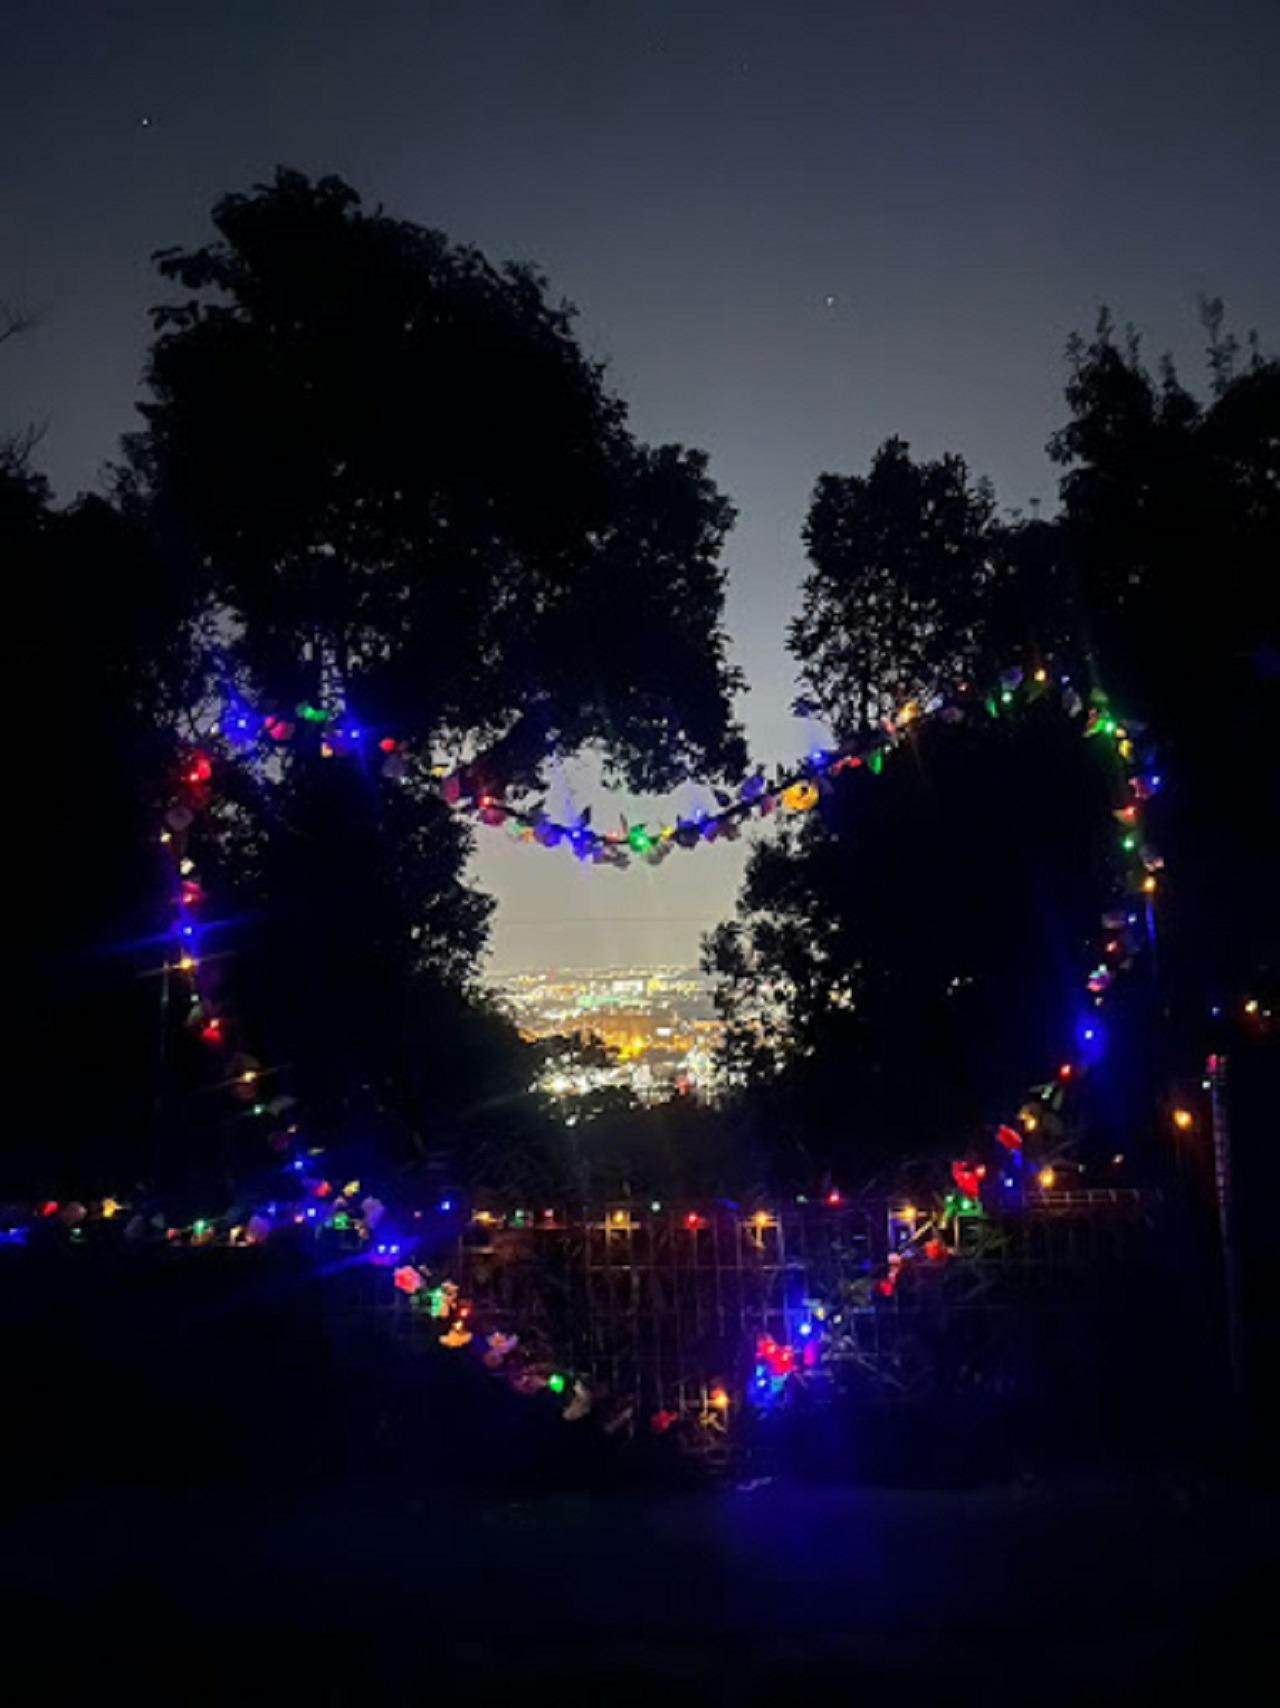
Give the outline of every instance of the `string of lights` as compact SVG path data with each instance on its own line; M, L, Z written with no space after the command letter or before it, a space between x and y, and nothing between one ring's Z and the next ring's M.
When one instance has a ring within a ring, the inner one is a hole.
M1006 669L983 697L966 687L904 706L876 730L830 749L816 749L769 780L759 767L732 792L720 791L718 811L657 826L623 824L615 833L592 828L589 808L571 824L550 819L540 805L526 806L507 800L472 767L430 768L441 797L452 809L488 826L513 825L520 839L543 847L566 846L580 859L624 868L635 858L659 865L673 850L736 837L747 820L810 812L840 774L864 767L878 775L887 757L914 729L931 718L954 724L974 714L999 719L1021 702L1054 699L1067 717L1080 721L1085 738L1111 744L1119 761L1122 782L1114 807L1122 888L1102 914L1098 957L1088 972L1086 996L1095 1012L1155 928L1155 900L1163 859L1144 833L1143 814L1163 783L1152 752L1140 739L1140 731L1115 717L1100 690L1082 698L1069 674L1044 661ZM201 745L184 752L158 837L169 859L171 929L175 952L164 971L186 982L187 1019L209 1049L226 1057L220 1083L254 1115L279 1114L288 1104L259 1060L234 1047L232 1019L220 1002L218 968L202 954L207 931L201 912L208 900L192 855L193 832L210 810L219 770L229 765L257 760L294 744L301 726L319 730L319 756L336 762L378 759L381 776L392 785L405 781L413 758L409 743L353 721L349 713L301 703L294 718L254 710L238 700L224 706ZM1082 1023L1072 1054L1013 1123L998 1128L1006 1174L1022 1165L1022 1136L1037 1131L1045 1104L1058 1109L1068 1084L1080 1079L1100 1053L1100 1023ZM962 1199L977 1197L957 1180Z
M710 814L655 827L634 824L606 834L591 828L589 811L569 825L495 794L468 768L432 769L442 800L485 825L514 824L522 840L548 847L566 844L578 858L622 867L636 857L656 865L674 850L734 836L748 819L811 811L840 774L864 766L877 775L889 753L931 717L952 724L971 716L1001 718L1020 704L1049 699L1117 758L1116 837L1118 890L1102 912L1097 956L1084 979L1083 1016L1076 1038L1048 1081L1035 1087L1016 1115L993 1132L994 1178L985 1158L967 1157L951 1164L951 1187L934 1218L920 1224L932 1237L900 1254L877 1285L889 1296L907 1260L946 1261L944 1231L962 1218L984 1214L984 1200L1009 1206L1022 1199L1025 1150L1102 1053L1100 1009L1153 934L1163 860L1145 832L1148 807L1163 785L1156 758L1138 726L1115 717L1100 691L1081 697L1067 675L1041 663L1008 669L985 696L963 687L922 704L908 704L877 730L829 750L817 750L771 779L758 769ZM235 1047L232 1018L220 1001L217 954L207 953L206 894L193 855L196 829L212 807L220 768L289 745L298 723L236 705L183 755L172 792L163 804L158 840L168 860L170 943L164 974L185 982L188 1023L220 1058L217 1081L249 1114L278 1116L292 1101L278 1092L274 1071ZM402 1292L418 1292L402 1259L416 1247L423 1210L391 1216L379 1197L360 1197L358 1181L338 1190L316 1172L294 1122L272 1136L286 1184L271 1200L174 1227L157 1218L140 1226L138 1213L124 1219L132 1235L193 1244L258 1245L283 1225L350 1240L376 1263L393 1266ZM381 776L392 784L407 777L412 756L402 740L354 725L347 716L301 705L297 721L321 727L320 756L335 761L379 755ZM112 1219L128 1208L111 1197L96 1205L47 1203L35 1207L33 1221L55 1221L81 1238L87 1224ZM526 1213L478 1210L475 1218L523 1226ZM445 1345L467 1345L473 1332L458 1321L447 1327ZM1049 1158L1034 1177L1040 1192L1053 1190L1057 1174ZM689 1210L683 1224L692 1236L707 1224L702 1211ZM839 1187L829 1186L821 1198L834 1211L844 1202ZM762 1369L771 1385L784 1375L766 1354ZM1172 1118L1182 1131L1195 1117L1180 1104ZM467 1214L451 1199L445 1199L434 1215ZM26 1223L6 1229L7 1238L25 1238Z
M1161 857L1143 834L1142 811L1162 785L1153 754L1139 745L1138 732L1111 715L1105 695L1095 689L1085 701L1067 673L1044 661L1005 670L989 693L980 697L968 687L905 704L875 730L829 749L815 749L771 778L759 767L732 791L717 790L718 810L654 826L622 823L616 832L594 828L589 807L570 823L549 817L541 803L525 805L510 799L474 765L426 767L443 802L486 827L507 826L522 841L546 848L565 846L580 860L624 869L637 859L656 867L674 851L736 838L748 821L811 811L840 774L865 767L873 775L881 773L887 756L916 728L933 718L952 725L976 713L997 719L1019 702L1055 698L1065 715L1082 722L1084 736L1112 742L1123 769L1125 789L1116 804L1118 846L1126 876L1124 891L1103 915L1099 958L1088 974L1088 989L1096 1007L1137 952L1143 926L1151 934ZM402 783L422 760L405 740L354 720L349 711L300 702L293 717L254 710L238 698L223 707L201 743L184 753L173 796L166 804L159 840L170 856L173 927L178 953L169 971L189 981L188 1017L210 1049L227 1052L225 1084L254 1113L274 1112L261 1062L231 1047L231 1019L219 1006L215 978L206 974L200 952L205 894L190 849L192 830L209 811L217 774L224 766L261 760L288 750L306 728L318 733L318 754L327 761L369 763L376 756L378 772L390 784ZM1085 1028L1074 1060L1061 1065L1058 1083L1086 1069L1097 1034ZM1023 1112L1023 1129L1034 1130L1034 1112ZM1020 1156L1020 1147L1005 1146L1011 1158Z

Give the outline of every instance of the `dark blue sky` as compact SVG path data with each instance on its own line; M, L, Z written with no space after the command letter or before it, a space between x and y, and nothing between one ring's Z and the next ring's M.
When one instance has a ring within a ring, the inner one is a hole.
M0 46L0 296L39 312L39 328L2 353L0 425L48 421L40 458L63 493L92 485L130 419L155 290L147 258L152 248L201 240L211 200L287 164L344 175L370 198L502 257L533 258L580 308L583 340L607 360L642 435L704 446L741 515L731 546L730 629L753 686L743 712L761 757L789 757L806 739L785 712L794 687L782 637L803 568L798 529L817 473L861 468L882 438L900 432L920 454L960 451L1011 506L1054 494L1043 442L1061 417L1062 344L1105 300L1197 376L1197 295L1224 295L1234 325L1280 344L1280 5L1273 0L949 0L452 0L222 0L198 6L176 0L52 2L10 11ZM700 930L731 908L742 854L717 846L622 876L485 836L478 877L501 898L494 963L510 966L693 958Z

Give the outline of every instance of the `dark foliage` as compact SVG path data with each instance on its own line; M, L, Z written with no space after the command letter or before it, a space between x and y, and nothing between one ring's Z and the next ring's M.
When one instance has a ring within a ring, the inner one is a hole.
M805 530L812 566L791 643L807 698L844 737L937 688L988 680L1005 663L1055 655L1086 689L1102 687L1142 739L1157 738L1170 788L1152 818L1168 867L1161 954L1125 994L1118 1019L1128 1071L1099 1075L1084 1119L1098 1150L1151 1129L1157 1091L1196 1075L1210 1004L1238 1005L1280 950L1273 879L1280 785L1264 749L1277 709L1276 565L1280 562L1280 368L1255 352L1245 367L1210 306L1212 398L1203 404L1184 391L1167 362L1157 379L1143 366L1136 341L1118 349L1105 317L1093 344L1073 343L1067 398L1072 417L1050 447L1067 469L1058 521L1005 524L958 457L916 465L897 439L882 446L867 477L821 477ZM827 793L817 813L753 855L737 921L707 943L732 1028L730 1060L754 1089L746 1104L777 1134L806 1134L822 1155L861 1168L926 1147L959 1149L1011 1112L1028 1080L1049 1072L1077 1022L1075 1002L1107 889L1108 781L1072 727L1049 729L1038 716L1015 733L1003 724L925 733L877 779L861 774Z
M16 1032L2 1175L11 1188L52 1193L117 1189L147 1163L164 1032L161 980L145 975L161 961L161 877L154 838L155 802L170 752L157 730L174 708L169 689L182 679L186 662L180 596L141 533L103 502L89 498L65 512L52 509L42 482L18 467L0 474L0 558L22 605L23 620L14 627L17 678L26 685L25 724L12 749L17 865L9 891L16 899L9 936Z
M1002 544L993 495L986 483L974 483L960 457L917 464L903 441L891 438L878 450L867 477L822 475L816 485L803 535L813 570L804 584L801 614L791 627L790 649L800 664L800 679L809 697L842 736L863 729L910 700L927 697L941 681L957 681L977 666L985 604L1002 570Z
M729 1060L740 1080L755 1086L756 1119L772 1132L780 1165L801 1185L832 1169L853 1183L908 1161L987 1145L992 1119L1009 1119L1038 1070L1047 1078L1081 1022L1080 975L1109 879L1109 779L1099 753L1049 707L1039 707L990 727L924 729L877 777L864 770L837 779L809 821L754 851L737 921L708 939L708 963L718 975L731 1026ZM1093 1081L1093 1153L1103 1162L1142 1115L1127 1102L1128 1080L1103 1068ZM1123 1057L1144 1046L1129 1025L1112 1019L1112 1049Z
M503 782L532 780L544 760L597 740L634 787L665 787L690 774L739 769L742 744L728 717L737 675L726 663L719 550L733 517L697 452L642 445L626 430L625 409L572 338L572 310L548 302L543 279L529 266L497 267L438 233L364 209L348 185L281 171L272 186L222 199L213 211L220 242L192 253L161 252L160 272L199 296L157 310L145 431L129 443L130 483L165 529L170 549L201 565L209 596L242 627L233 654L256 688L286 705L336 688L364 718L418 739L452 738L487 747Z
M1207 403L1186 392L1167 361L1156 376L1145 366L1135 337L1120 347L1105 316L1092 343L1073 342L1067 398L1072 417L1052 442L1053 457L1063 465L1061 534L1075 572L1090 658L1111 691L1160 740L1173 793L1168 810L1170 952L1164 969L1170 996L1185 1008L1212 996L1230 1003L1280 954L1280 920L1273 866L1280 833L1280 773L1267 755L1280 705L1280 366L1255 352L1243 367L1222 331L1217 304L1206 308L1213 390Z
M194 582L212 695L232 689L291 716L298 702L347 706L363 725L413 744L405 775L392 786L371 766L323 756L321 732L303 722L271 766L217 780L230 797L202 851L227 917L225 982L242 1022L238 1045L269 1064L272 1093L301 1096L316 1138L359 1132L393 1157L466 1154L484 1175L501 1149L519 1156L537 1125L527 1056L496 1019L468 1012L490 904L461 882L471 836L438 801L425 754L466 755L495 788L534 787L547 760L592 743L634 787L738 770L744 755L728 709L738 676L726 662L719 553L733 516L696 452L641 444L627 431L624 407L574 341L571 310L549 303L542 279L528 266L497 267L439 234L365 209L348 185L281 171L272 185L222 200L213 211L220 241L193 253L162 252L160 272L195 295L156 311L145 430L130 440L119 486L124 507L145 517L169 561ZM242 1159L249 1125L216 1140L224 1158Z

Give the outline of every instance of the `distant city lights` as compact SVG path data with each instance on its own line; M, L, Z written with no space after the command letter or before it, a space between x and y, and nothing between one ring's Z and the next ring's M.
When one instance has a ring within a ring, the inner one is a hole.
M592 1094L612 1090L626 1092L642 1104L663 1101L674 1093L710 1097L717 1087L716 1053L724 1028L714 1008L709 981L696 968L631 966L605 969L537 971L509 975L494 982L496 993L527 1040L547 1043L563 1038L565 1049L546 1063L537 1087L558 1102L573 1106ZM577 1110L564 1116L569 1125L577 1122Z

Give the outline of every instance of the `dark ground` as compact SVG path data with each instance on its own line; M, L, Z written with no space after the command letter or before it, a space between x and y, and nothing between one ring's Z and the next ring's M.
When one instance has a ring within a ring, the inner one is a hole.
M123 1488L54 1499L7 1528L0 1567L11 1679L30 1666L27 1701L73 1701L84 1681L116 1677L171 1701L203 1700L206 1687L229 1701L429 1701L447 1678L451 1699L491 1703L540 1688L582 1701L721 1691L739 1700L794 1699L818 1685L829 1700L858 1700L879 1685L900 1701L1219 1701L1251 1651L1261 1660L1271 1635L1263 1620L1276 1583L1263 1577L1276 1510L1238 1491L1097 1482L1049 1488L930 1492L801 1488L502 1500L446 1494L408 1505L391 1490L348 1483L288 1498L181 1496Z
M252 1263L232 1273L217 1254L190 1254L157 1280L154 1266L11 1266L5 1291L9 1386L8 1510L0 1530L0 1599L7 1702L95 1701L346 1703L763 1700L1136 1703L1221 1701L1271 1649L1280 1501L1224 1469L1173 1461L990 1478L957 1488L860 1487L802 1482L803 1465L759 1488L739 1486L755 1469L714 1487L675 1487L667 1477L625 1478L600 1437L577 1436L550 1411L509 1397L474 1366L389 1345L371 1318L332 1315L301 1271Z

